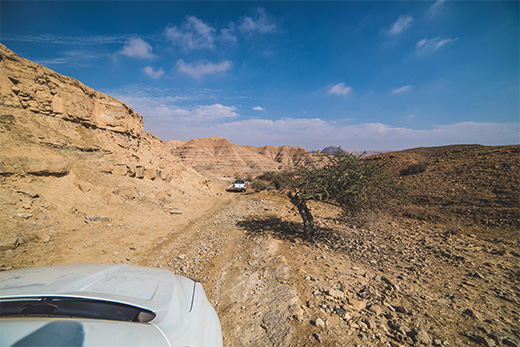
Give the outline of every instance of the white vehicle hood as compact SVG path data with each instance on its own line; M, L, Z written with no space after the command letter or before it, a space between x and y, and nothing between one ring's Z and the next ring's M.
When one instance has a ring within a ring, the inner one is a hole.
M47 317L23 317L7 316L0 318L0 345L23 344L31 344L23 338L40 338L54 336L53 331L64 331L76 339L78 334L84 337L82 346L137 346L161 346L163 342L172 346L222 346L221 326L216 313L205 295L202 285L182 276L173 275L169 270L126 265L67 265L6 271L0 273L0 302L10 303L33 298L45 299L60 298L78 298L126 304L154 312L156 317L145 323L96 319ZM49 340L49 345L56 345ZM78 341L74 340L72 346Z
M89 265L70 265L23 269L0 273L0 299L19 297L75 297L119 302L148 309L159 315L161 311L168 309L174 290L189 292L193 291L194 282L183 277L175 276L167 270L127 265L91 264Z

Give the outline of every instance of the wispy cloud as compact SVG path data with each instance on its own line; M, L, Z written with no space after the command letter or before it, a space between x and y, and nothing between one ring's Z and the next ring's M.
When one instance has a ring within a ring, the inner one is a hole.
M406 15L407 16L401 15L391 26L387 31L387 35L392 36L396 36L401 34L404 32L409 29L413 21L413 17Z
M190 50L204 48L214 48L216 30L197 17L193 16L187 16L185 21L180 28L176 26L165 28L165 36L174 44L178 44L186 50ZM226 32L226 39L231 39L231 34Z
M180 73L186 74L196 79L200 79L208 75L214 74L223 73L229 70L232 66L232 62L228 60L224 60L218 63L214 63L205 61L199 61L191 64L185 63L183 59L178 60L176 65L177 69Z
M202 121L211 121L229 118L234 118L239 117L237 112L237 108L233 106L226 106L219 103L205 106L198 106L192 109L188 118L191 121L199 122Z
M41 43L59 45L93 45L116 44L123 43L129 39L129 35L104 35L82 36L69 36L49 34L29 35L8 35L2 35L2 41L8 42L8 41L32 43Z
M89 50L72 50L68 51L65 51L61 56L53 58L49 58L35 59L36 63L49 67L61 66L62 65L67 65L79 67L86 67L90 65L94 60L98 59L103 55L98 55L93 53Z
M410 85L406 85L395 89L391 91L391 94L399 94L410 91L413 87Z
M352 87L344 85L346 84L344 83L338 83L333 86L329 88L328 93L329 94L346 96L352 93Z
M152 46L141 38L135 38L128 40L125 44L123 48L119 53L128 57L143 59L150 59L155 57L152 51Z
M435 17L435 16L439 15L443 8L445 4L446 0L436 0L428 9L426 13L426 16L429 18Z
M219 42L230 43L236 43L238 40L235 34L236 29L235 28L235 24L230 22L229 26L220 30L220 34L218 38Z
M449 45L455 42L458 38L452 39L442 39L438 37L430 39L424 38L417 42L416 47L416 54L419 55L427 54L435 52L441 48L445 46Z
M279 30L277 25L271 17L267 13L264 8L257 8L254 16L246 16L242 18L239 22L238 28L242 33L247 34L259 33L262 34L268 34L276 32Z
M252 108L254 111L265 111L265 108L260 106L256 106Z
M146 66L143 70L148 76L154 79L158 79L162 77L164 74L164 70L161 68L155 70L150 66Z

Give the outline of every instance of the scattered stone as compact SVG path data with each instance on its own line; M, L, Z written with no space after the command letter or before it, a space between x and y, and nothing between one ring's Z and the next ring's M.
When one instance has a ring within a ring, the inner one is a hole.
M486 336L482 336L475 334L467 334L466 336L471 340L484 346L489 347L494 347L496 346L496 342L492 339Z
M424 330L421 329L417 330L413 330L407 333L408 336L411 337L414 342L426 345L430 345L432 343L432 339L428 333Z
M360 311L366 308L366 301L362 300L352 299L352 298L348 300L348 301L350 305L354 311Z
M86 182L83 182L78 184L78 188L79 188L81 192L86 193L91 191L93 187L94 186L90 183Z
M382 306L378 305L371 305L369 309L369 311L373 312L376 315L374 316L379 316L384 315L386 311Z
M14 249L16 248L22 243L20 239L16 237L15 238L11 238L5 239L0 242L0 251L2 251Z
M34 215L30 213L18 213L17 216L22 218L27 219L31 218Z
M346 314L346 310L341 307L337 306L334 309L335 313L339 316L342 317Z
M313 323L316 327L320 328L324 328L325 327L325 323L321 318L317 318L315 321L311 321L311 323Z
M37 198L40 196L38 195L40 194L29 191L26 191L18 190L15 192L26 195L32 198Z
M183 214L183 211L177 208L169 208L168 211L171 214Z
M48 234L43 234L39 236L39 241L43 243L47 243L50 242L51 238L52 237Z
M85 216L85 222L89 224L93 222L110 222L111 220L111 218L103 216Z
M345 297L345 293L339 290L335 289L328 289L330 290L326 290L325 293L327 295L329 295L336 299L344 299Z

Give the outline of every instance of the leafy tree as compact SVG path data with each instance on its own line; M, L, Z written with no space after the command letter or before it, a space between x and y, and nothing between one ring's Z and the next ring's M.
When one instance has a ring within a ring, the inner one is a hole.
M304 238L311 239L315 233L314 219L306 203L311 200L326 202L339 206L349 214L382 208L391 199L402 196L402 188L395 184L390 175L384 171L381 163L367 159L361 159L353 155L338 151L335 155L317 154L317 160L300 167L288 174L290 179L285 182L288 189L288 196L291 202L298 210L302 219Z

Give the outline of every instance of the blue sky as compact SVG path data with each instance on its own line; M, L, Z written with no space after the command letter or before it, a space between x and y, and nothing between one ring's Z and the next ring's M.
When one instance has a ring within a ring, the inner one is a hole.
M463 143L494 145L519 143L519 2L515 1L309 1L269 2L87 1L1 1L1 42L21 56L44 65L124 102L143 116L145 130L165 140L188 140L199 137L222 136L239 145L293 145L312 150L334 145L350 150L389 150Z

